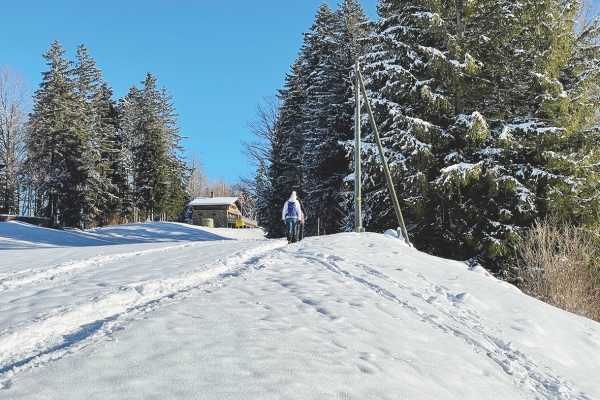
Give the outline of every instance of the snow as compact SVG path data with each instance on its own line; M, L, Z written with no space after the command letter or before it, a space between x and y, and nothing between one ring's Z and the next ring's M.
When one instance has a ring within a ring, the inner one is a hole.
M481 162L475 164L462 162L442 169L441 172L447 174L454 171L460 171L463 176L468 174L468 172L469 172L481 165Z
M406 245L392 229L386 233L347 233L309 238L289 246L284 239L266 240L259 229L213 229L173 223L142 223L82 231L54 231L12 221L0 223L0 398L39 399L255 398L260 399L290 398L517 399L600 399L600 381L596 377L600 359L600 324L563 311L526 296L514 287L493 277L481 267L430 256Z
M190 206L201 205L229 205L240 200L236 197L198 197L188 204Z

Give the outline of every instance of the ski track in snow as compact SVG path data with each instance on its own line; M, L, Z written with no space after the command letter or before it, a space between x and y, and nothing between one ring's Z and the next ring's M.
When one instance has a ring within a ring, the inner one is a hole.
M422 274L415 274L405 269L401 269L402 272L411 273L430 287L431 295L426 299L416 288L397 281L385 274L366 265L336 256L321 254L309 255L303 254L302 257L309 261L320 264L332 272L353 280L385 299L406 308L422 321L434 328L453 335L467 342L475 352L486 355L500 366L505 373L512 376L516 385L531 392L537 396L541 394L548 399L571 399L592 400L588 396L577 391L571 383L554 374L546 368L538 366L526 353L514 348L511 342L506 343L491 331L502 332L498 329L485 327L476 309L467 304L469 293L451 294L448 288L434 284ZM429 309L433 308L432 312L423 312L420 307ZM417 299L416 303L410 299Z
M44 281L53 280L63 275L77 273L90 268L97 268L109 262L161 252L172 251L199 245L212 244L216 242L194 242L172 246L168 246L131 252L101 255L86 259L65 262L53 267L46 267L34 268L2 274L0 274L0 292L12 289L17 289L24 286L38 284Z
M7 329L0 333L0 378L12 378L15 373L28 370L59 359L107 336L116 331L123 329L124 325L161 306L165 305L170 301L179 301L187 296L191 290L213 285L222 285L229 278L243 276L253 270L263 268L257 263L261 255L285 245L282 241L260 242L256 247L239 251L233 255L171 277L129 283L76 304L73 304L44 316ZM104 256L98 256L87 259L62 263L55 267L31 269L13 274L7 274L2 277L0 292L6 290L44 282L58 275L79 272L91 267L99 267L104 263L150 253L171 251L204 243L200 242ZM0 387L6 389L12 384L12 379L0 381Z

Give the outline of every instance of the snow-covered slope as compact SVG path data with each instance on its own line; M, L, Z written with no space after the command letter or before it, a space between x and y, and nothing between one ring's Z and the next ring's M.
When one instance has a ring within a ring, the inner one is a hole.
M600 362L600 325L529 298L510 285L492 278L480 269L471 270L459 262L440 259L416 251L390 235L350 233L310 238L288 246L284 240L265 240L259 230L210 229L170 223L143 223L85 231L59 232L12 222L0 225L0 398L20 399L109 398L205 398L308 399L312 398L469 399L600 399L600 381L596 377Z

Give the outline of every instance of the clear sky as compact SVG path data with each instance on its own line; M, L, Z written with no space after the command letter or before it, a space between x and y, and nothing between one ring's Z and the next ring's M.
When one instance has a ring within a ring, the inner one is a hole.
M104 0L95 2L78 0L0 0L1 33L0 64L7 64L23 73L35 91L39 86L42 72L47 70L42 54L47 53L53 40L58 40L66 51L67 58L75 61L77 45L84 44L102 72L104 80L112 86L116 98L124 96L132 85L140 86L148 71L156 76L158 87L165 87L172 95L179 118L181 134L187 138L182 142L188 154L198 151L205 164L205 171L211 179L223 179L232 183L239 177L248 175L253 171L242 151L241 141L253 139L246 123L253 119L255 108L267 95L274 94L283 84L285 74L299 52L304 32L308 31L323 0L173 0L169 1L147 0ZM372 19L376 18L376 0L361 0L366 12ZM326 1L335 10L341 0Z

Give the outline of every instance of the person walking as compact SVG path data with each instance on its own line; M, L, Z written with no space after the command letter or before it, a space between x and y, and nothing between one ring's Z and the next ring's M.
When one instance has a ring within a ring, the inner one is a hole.
M290 197L286 202L283 207L282 214L282 218L286 225L286 238L288 239L288 243L294 243L298 241L298 222L303 216L295 191L293 191Z
M304 232L306 216L306 212L303 203L301 199L297 197L297 199L296 199L300 206L301 211L301 215L298 222L299 222L298 227L298 241L301 241L304 237Z

